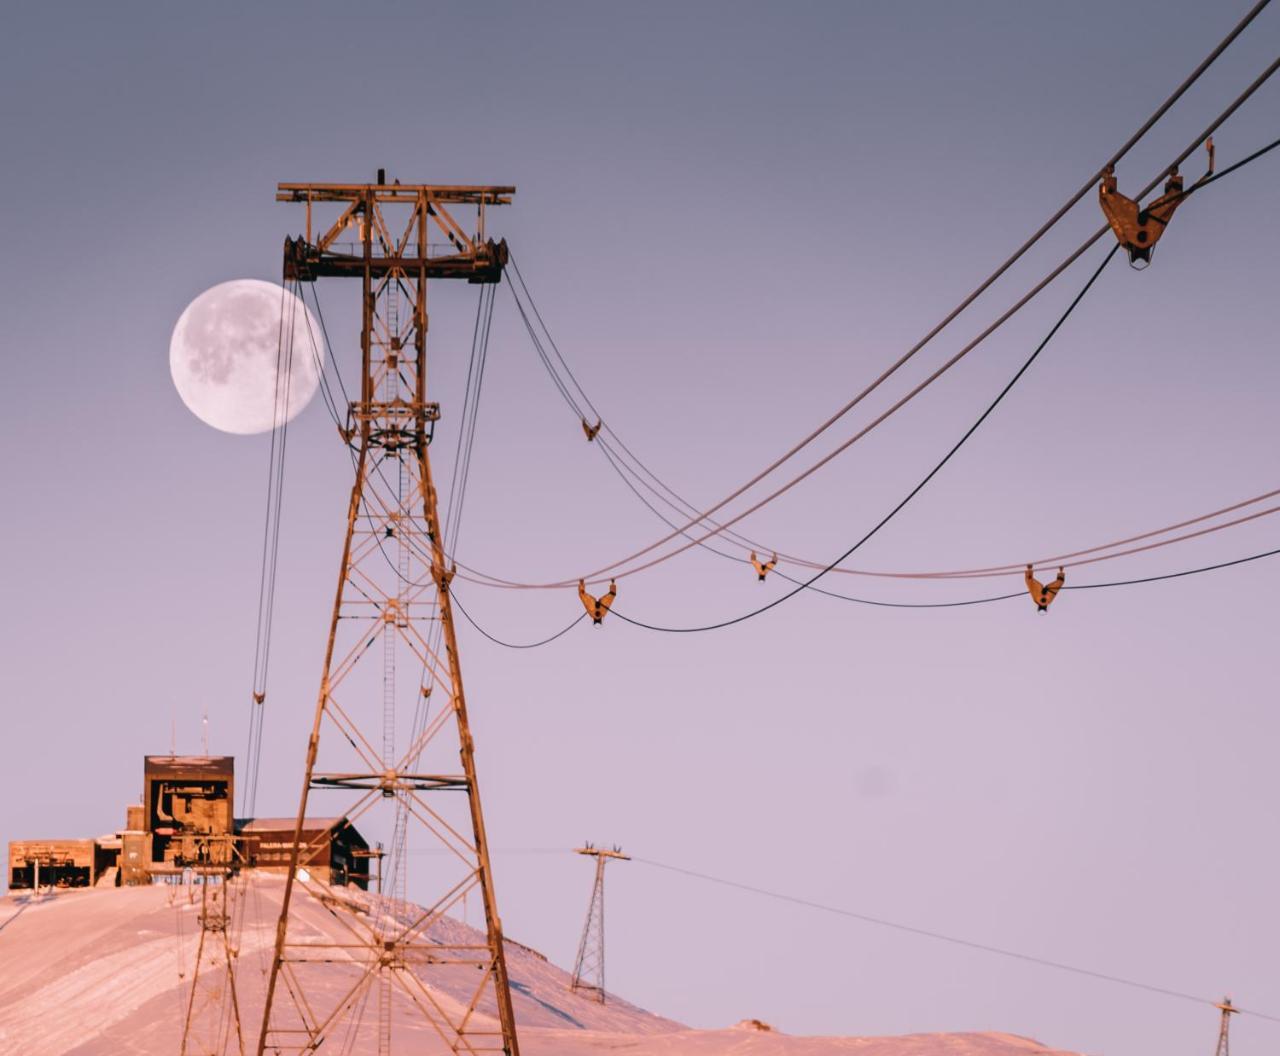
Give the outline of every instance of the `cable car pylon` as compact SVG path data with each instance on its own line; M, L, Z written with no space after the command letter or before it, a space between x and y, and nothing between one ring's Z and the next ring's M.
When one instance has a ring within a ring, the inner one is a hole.
M339 572L266 991L257 1055L313 1053L334 1037L359 1050L385 1052L423 1031L456 1056L518 1056L518 1045L453 615L445 550L428 449L441 408L427 399L427 284L433 278L497 284L507 261L506 244L485 237L486 210L510 203L515 187L388 184L381 169L375 184L280 183L276 200L306 204L305 234L284 242L284 280L310 283L327 276L361 282L360 386L342 431L355 465ZM412 889L419 906L368 892L367 860L351 865L333 886L298 863L311 793L323 803L318 812L390 834L398 860L407 842L443 851ZM302 900L342 925L338 938L320 937L296 920L293 903ZM478 939L449 920L472 892L480 894L485 920ZM468 231L452 214L473 211L475 225ZM366 1006L376 1006L376 1023L364 1022ZM349 878L366 893L340 885Z
M577 854L594 857L596 861L594 884L570 986L572 991L602 1004L606 1003L605 974L604 881L605 866L609 860L631 860L617 845L610 849L596 847L588 843L575 850Z
M1239 1011L1232 1003L1230 997L1224 997L1222 1002L1215 1006L1221 1011L1220 1028L1215 1056L1229 1056L1229 1037L1230 1017Z

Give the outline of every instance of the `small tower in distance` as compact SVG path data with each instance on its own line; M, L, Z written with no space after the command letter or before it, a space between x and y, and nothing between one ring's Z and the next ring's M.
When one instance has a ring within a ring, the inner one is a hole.
M1238 1012L1238 1009L1233 1006L1230 997L1224 997L1223 1002L1216 1006L1221 1012L1221 1019L1219 1036L1215 1056L1229 1056L1229 1032L1230 1016Z
M604 882L605 866L610 859L631 860L616 845L611 849L598 848L589 843L575 851L579 854L596 858L594 885L572 977L571 990L603 1004L606 1000L605 979Z

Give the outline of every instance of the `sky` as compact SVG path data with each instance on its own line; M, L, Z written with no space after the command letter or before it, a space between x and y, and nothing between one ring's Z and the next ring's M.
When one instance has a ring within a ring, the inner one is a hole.
M920 337L1110 156L1243 14L1244 3L481 5L339 4L31 5L10 12L0 49L8 251L0 260L6 371L1 544L9 555L3 621L0 840L111 832L140 789L142 754L199 750L204 713L212 752L245 752L269 438L219 434L187 412L168 376L169 335L186 304L211 285L238 278L279 279L282 238L302 229L299 209L273 201L276 182L370 180L379 166L406 182L515 184L519 191L489 228L508 242L560 348L609 423L671 486L700 503L717 500L804 436ZM506 651L463 625L460 641L503 922L510 936L571 964L590 890L591 866L567 851L588 838L645 858L912 925L1280 1015L1276 943L1274 588L1280 565L1266 562L1132 589L1065 592L1044 617L1026 599L963 609L887 610L804 595L724 632L668 636L610 619L535 650ZM927 489L857 556L869 569L948 568L1016 562L1155 528L1277 487L1276 154L1185 201L1144 273L1116 260L1007 400ZM1205 1052L1217 1036L1213 1008L984 954L710 885L635 860L609 868L608 984L633 1002L698 1027L757 1017L797 1035L1000 1029L1087 1053ZM492 574L538 580L577 575L666 534L587 444L543 372L505 289L499 295L459 556ZM1042 338L1106 251L1102 244L925 395L744 526L752 536L828 561L880 519L959 437ZM295 810L350 486L350 464L318 400L291 425L260 811ZM1277 55L1280 10L1268 10L1118 167L1121 191L1145 186ZM616 608L643 621L682 626L738 614L783 589L696 551L623 583ZM961 347L1101 222L1091 194L1028 257L813 453L824 453ZM477 292L440 283L432 291L432 395L444 408L433 456L448 479ZM1160 574L1274 548L1276 528L1267 521L1080 572L1072 583ZM468 587L466 608L494 636L531 642L580 612L574 592L518 594ZM1215 137L1220 168L1274 139L1280 81L1265 86ZM332 279L319 287L343 378L357 378L358 294ZM1241 1052L1276 1044L1280 1024L1240 1015L1232 1033ZM939 587L857 580L865 597L927 601Z

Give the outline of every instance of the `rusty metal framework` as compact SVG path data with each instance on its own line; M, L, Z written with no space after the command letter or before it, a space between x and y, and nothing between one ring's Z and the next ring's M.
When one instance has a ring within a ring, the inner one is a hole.
M336 592L305 768L290 868L286 877L257 1053L314 1053L330 1038L387 1053L409 1029L420 1052L425 1023L442 1053L519 1055L454 623L438 505L428 451L440 406L427 400L428 279L461 279L481 285L499 282L507 257L505 243L486 238L486 210L510 202L514 187L387 184L382 171L374 184L280 184L276 200L306 204L305 234L284 242L284 279L308 282L329 275L362 281L361 380L341 434L352 449L354 474ZM392 834L386 866L392 895L407 843L436 850L421 910L393 897L353 897L320 881L298 865L304 816L314 792L326 812L385 826ZM484 935L477 941L461 937L444 919L477 890L485 910ZM306 901L339 925L340 941L322 937L298 921ZM468 232L451 211L472 210L475 226ZM318 213L338 215L320 226Z
M1221 1011L1220 1027L1215 1056L1229 1056L1229 1039L1230 1017L1239 1011L1232 1003L1229 996L1224 998L1222 1002L1215 1006Z
M233 879L238 863L234 836L205 836L197 851L197 864L190 867L193 880L198 884L200 901L198 919L200 929L185 1009L185 1016L179 1056L246 1056L236 977L238 947L232 936Z
M603 1004L606 1000L605 975L604 882L605 866L610 859L631 860L617 845L611 849L597 848L589 843L575 850L577 854L596 858L594 884L571 982L571 990Z

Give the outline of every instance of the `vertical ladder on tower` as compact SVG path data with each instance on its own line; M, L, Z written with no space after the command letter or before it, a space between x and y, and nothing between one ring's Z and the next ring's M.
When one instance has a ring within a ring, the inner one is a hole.
M390 766L396 758L396 716L397 698L396 657L400 629L408 624L404 609L407 596L405 587L408 574L406 555L408 530L402 530L400 513L404 508L406 470L403 452L395 452L396 511L391 518L394 525L396 584L394 596L390 598L383 626L383 758ZM400 351L398 278L392 274L386 280L383 308L388 340L382 398L387 405L393 405L400 397L400 372L398 355ZM393 835L389 882L382 894L391 900L382 904L384 941L393 937L398 927L397 908L403 898L404 866L397 841ZM393 969L382 972L378 982L378 1056L391 1056L394 989ZM394 826L399 829L404 811L397 800ZM391 797L391 790L383 790L384 797Z

